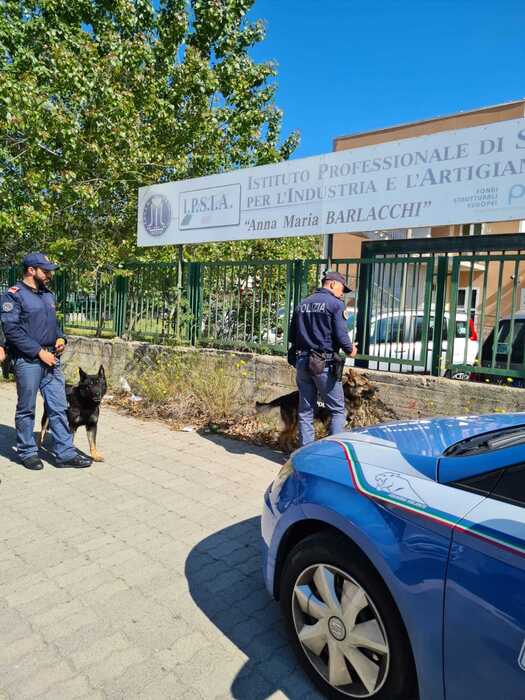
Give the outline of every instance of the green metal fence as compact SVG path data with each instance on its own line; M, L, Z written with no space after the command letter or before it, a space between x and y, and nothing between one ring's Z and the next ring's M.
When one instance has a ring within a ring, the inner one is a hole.
M116 279L112 269L91 271L79 268L57 272L55 276L53 285L57 298L57 307L62 323L68 328L77 330L82 333L93 334L99 337L110 337L115 335L114 320L115 316L115 291Z
M360 343L356 365L388 371L417 372L464 377L472 374L480 380L519 385L525 382L525 272L525 254L500 252L479 254L454 251L442 255L415 253L380 255L365 247L368 258L186 263L131 263L114 268L62 270L55 275L54 285L59 313L67 332L101 337L121 337L152 342L208 346L284 354L288 346L288 330L292 312L300 299L317 288L327 267L341 271L354 291L348 297L346 311L349 336ZM5 291L18 277L16 268L0 268L0 291Z
M456 377L515 386L525 386L525 239L522 234L493 234L463 237L423 238L395 241L371 241L363 244L363 256L377 260L410 258L411 260L432 259L434 268L430 311L427 361L424 371ZM415 350L414 345L419 343L419 319L414 332L406 327L406 346L400 349L406 353ZM383 360L380 369L388 366ZM391 362L388 368L397 369Z
M450 325L465 304L469 305L469 319L473 323L480 341L480 347L475 363L475 374L478 381L490 380L511 385L523 386L525 362L525 254L508 254L458 256L453 260L450 287ZM452 371L473 371L466 350L458 353L453 341L447 348L446 365Z
M222 262L193 264L193 276L190 286L190 296L197 300L193 307L195 314L195 339L203 345L284 352L287 346L287 338L293 290L294 263L289 261L250 261L246 262Z
M184 288L184 272L175 264L129 264L118 268L106 268L95 270L64 270L56 274L53 285L57 295L57 307L66 330L70 332L101 337L112 337L119 336L124 338L158 342L187 342L189 338L188 322L190 315L187 297Z

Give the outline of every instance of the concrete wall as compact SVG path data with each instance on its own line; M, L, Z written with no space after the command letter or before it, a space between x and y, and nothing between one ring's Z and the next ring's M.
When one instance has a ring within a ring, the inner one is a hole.
M130 378L142 357L171 352L184 353L199 352L207 355L213 361L230 364L232 373L239 374L238 362L244 360L245 390L247 400L269 400L284 393L295 390L295 374L284 358L235 352L200 349L170 348L142 343L74 337L70 337L64 358L64 369L68 378L76 383L78 375L78 365L88 372L95 372L100 364L104 365L110 385L117 387L121 376ZM525 411L525 390L449 380L435 377L367 371L369 377L379 389L379 397L401 419L475 413Z
M120 378L125 377L129 382L143 359L169 353L186 354L199 353L208 357L212 361L230 366L232 374L240 375L239 361L243 361L242 374L246 380L246 397L257 399L276 396L295 389L294 372L283 358L256 354L200 348L199 350L183 347L171 348L164 346L138 342L130 342L117 339L113 340L68 336L68 343L64 354L63 367L67 380L74 382L78 381L78 367L89 373L95 373L102 363L104 367L109 384L115 388L120 387Z

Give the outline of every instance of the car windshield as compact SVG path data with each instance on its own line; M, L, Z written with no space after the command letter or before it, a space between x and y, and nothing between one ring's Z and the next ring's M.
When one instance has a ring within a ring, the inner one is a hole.
M487 433L469 438L453 445L445 451L444 456L463 456L506 448L525 443L525 426L514 427L513 427Z
M423 316L419 316L410 318L409 326L409 330L407 338L408 342L421 342L423 333ZM455 327L455 337L465 339L467 336L467 320L456 320ZM447 340L448 336L448 319L445 317L442 329L442 340ZM432 316L429 323L428 336L429 341L433 340L433 335L435 320Z
M346 322L347 320L347 327L349 331L353 331L355 327L356 322L356 318L354 313L350 312L348 312Z
M513 325L510 319L500 320L495 350L496 355L503 355L505 360L510 353L512 363L522 363L524 358L525 344L525 319L515 319ZM484 342L482 353L482 361L487 362L491 362L494 344L494 329Z
M456 321L456 330L455 337L457 338L461 338L465 339L467 336L467 323L466 319L461 321Z
M385 343L400 343L404 342L404 317L394 316L379 319L376 324L372 324L371 335L371 342L380 344Z

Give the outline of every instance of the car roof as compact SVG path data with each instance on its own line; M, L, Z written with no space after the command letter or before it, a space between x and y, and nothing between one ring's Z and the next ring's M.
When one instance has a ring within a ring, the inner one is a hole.
M370 320L375 321L385 319L395 318L402 317L424 317L424 310L408 310L406 311L395 311L389 314L381 314L376 316L372 316ZM456 315L456 320L462 321L467 320L468 316L467 316L466 312L457 311ZM447 310L444 314L444 317L449 318L450 314ZM431 318L434 318L434 310L431 310L430 315Z
M524 320L525 318L525 311L519 311L514 313L514 320ZM508 315L500 317L500 322L503 321L511 320L513 318L511 315Z
M380 441L384 446L386 441L412 463L420 457L429 457L440 458L448 448L465 439L497 430L518 426L525 425L525 411L520 413L494 414L467 416L444 417L410 421L401 421L363 428L356 429L346 434L346 439L370 441Z

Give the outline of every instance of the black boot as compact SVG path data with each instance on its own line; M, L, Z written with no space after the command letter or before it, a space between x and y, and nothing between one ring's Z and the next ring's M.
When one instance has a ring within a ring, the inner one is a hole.
M44 467L43 463L37 455L33 455L22 460L22 464L23 464L25 468L32 470L42 470Z
M72 468L85 468L90 466L93 461L89 458L81 454L77 454L74 458L63 462L56 462L56 466L61 468L65 468L69 467Z

